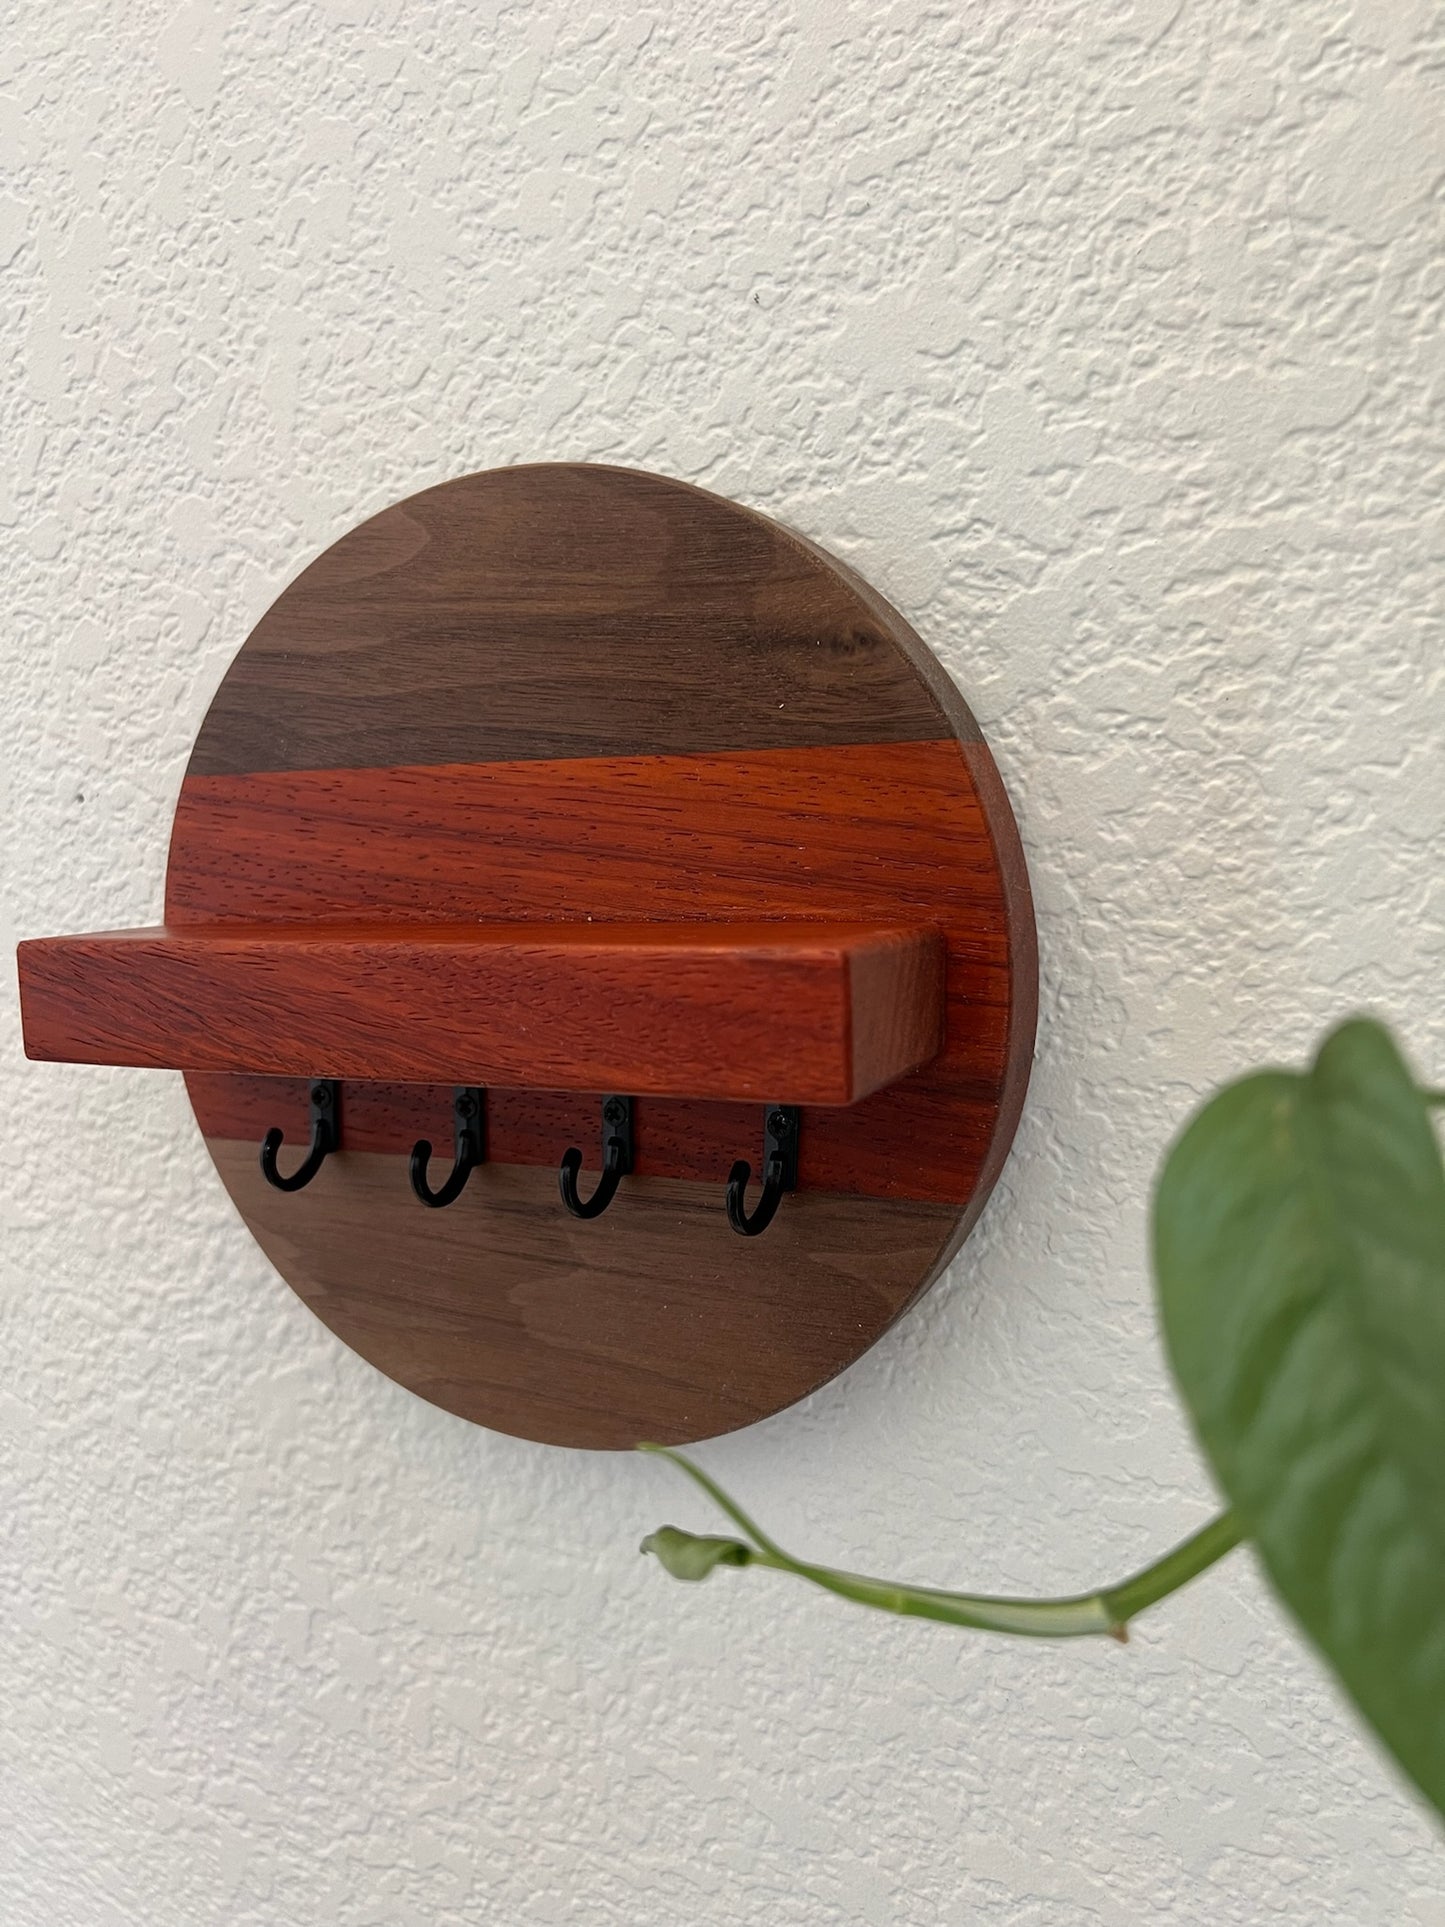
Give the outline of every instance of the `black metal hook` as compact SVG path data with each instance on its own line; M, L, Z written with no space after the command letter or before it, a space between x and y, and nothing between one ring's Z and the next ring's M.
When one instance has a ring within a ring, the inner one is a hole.
M299 1191L315 1177L326 1157L338 1147L339 1083L333 1080L316 1080L309 1088L311 1138L307 1156L297 1170L288 1177L281 1176L275 1159L285 1136L281 1129L273 1128L267 1132L260 1149L260 1167L265 1180L275 1188L284 1192Z
M765 1117L763 1171L763 1190L757 1206L750 1217L745 1208L745 1189L751 1175L751 1166L747 1160L736 1160L729 1175L726 1197L728 1219L734 1231L744 1236L758 1236L771 1224L783 1194L796 1188L800 1116L797 1107L778 1105L768 1108Z
M582 1219L596 1218L605 1210L616 1194L621 1178L631 1172L633 1159L632 1103L631 1097L613 1095L605 1098L602 1105L603 1164L601 1177L591 1197L584 1202L577 1193L577 1179L582 1167L582 1152L574 1147L565 1153L558 1171L559 1189L563 1203L571 1214Z
M443 1184L435 1191L428 1186L426 1174L433 1147L429 1140L418 1140L410 1156L409 1175L412 1191L425 1206L439 1208L449 1205L459 1196L473 1169L485 1160L485 1091L480 1087L458 1087L453 1092L454 1156L452 1170Z

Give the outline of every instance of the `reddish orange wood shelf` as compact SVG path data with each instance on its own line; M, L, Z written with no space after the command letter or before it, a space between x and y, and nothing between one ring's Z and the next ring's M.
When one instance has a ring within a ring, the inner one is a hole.
M214 1072L497 1086L823 1105L848 1105L932 1060L943 1040L944 942L937 929L824 922L630 924L537 922L451 925L184 925L34 940L18 949L25 1048L31 1058Z

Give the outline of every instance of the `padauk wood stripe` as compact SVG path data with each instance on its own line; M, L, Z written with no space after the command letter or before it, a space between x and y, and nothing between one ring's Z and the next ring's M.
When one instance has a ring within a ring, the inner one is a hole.
M989 1150L995 1107L988 1095L921 1090L916 1075L846 1108L803 1106L798 1179L801 1189L960 1207L972 1197ZM758 1104L647 1098L634 1103L635 1168L639 1176L691 1180L721 1190L733 1161L746 1157L757 1169L761 1148L763 1110ZM567 1147L581 1148L589 1173L599 1164L599 1095L527 1089L491 1089L487 1093L489 1157L498 1164L555 1168ZM405 1159L415 1141L428 1138L444 1161L452 1141L451 1086L348 1081L341 1094L341 1149L395 1159L395 1194L405 1203ZM191 1072L185 1081L199 1125L208 1139L258 1147L268 1129L281 1128L292 1145L304 1142L308 1129L307 1080Z
M366 771L334 770L187 779L178 807L166 901L167 922L526 919L773 919L785 914L896 923L920 920L943 928L948 953L947 995L972 1021L950 1022L946 1053L960 1068L985 1077L998 1067L998 1030L985 1013L1005 1011L1011 995L1007 911L987 826L956 741L906 745L859 745L794 752Z
M802 1164L842 1192L966 1202L989 1171L987 1122L1001 1101L1016 1109L1023 1079L1006 1092L1013 1032L1032 1025L1032 956L1011 959L1006 888L974 782L969 746L950 739L907 744L860 744L702 756L374 770L275 771L236 777L187 777L178 809L166 903L169 922L235 917L389 918L547 915L668 918L773 916L782 902L819 917L905 920L925 906L946 942L946 1046L933 1064L850 1108L845 1122L820 1116L807 1130ZM715 1140L703 1129L698 1162L740 1155L733 1122ZM695 1169L683 1119L672 1175ZM555 1138L525 1157L554 1163ZM222 1110L208 1113L223 1136L232 1128Z
M1006 938L992 843L961 745L948 740L709 755L274 772L185 779L177 809L166 898L166 922L626 918L775 919L784 914L906 922L909 907L934 924L954 906L953 945L1001 966Z

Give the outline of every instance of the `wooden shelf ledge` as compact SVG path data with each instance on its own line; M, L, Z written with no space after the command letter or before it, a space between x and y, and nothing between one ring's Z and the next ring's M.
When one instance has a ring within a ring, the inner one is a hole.
M184 925L33 940L18 947L25 1050L31 1058L191 1070L840 1105L848 1104L929 1061L942 1047L945 943L936 929L789 920L775 923L528 923L441 925Z

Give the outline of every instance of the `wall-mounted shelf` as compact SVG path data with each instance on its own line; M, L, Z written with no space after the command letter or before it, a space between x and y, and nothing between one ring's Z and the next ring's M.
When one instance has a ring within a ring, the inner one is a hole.
M32 941L19 958L26 1043L32 1056L180 1068L213 1161L245 1222L305 1304L364 1359L451 1413L532 1438L582 1447L693 1440L765 1417L814 1389L866 1350L940 1272L973 1223L1005 1158L1028 1078L1036 998L1033 914L1014 821L990 753L957 690L902 618L847 568L766 518L686 485L626 470L569 465L493 470L426 491L352 529L293 580L241 648L203 721L176 806L161 928Z
M550 1089L845 1106L929 1061L942 1043L944 945L937 930L836 923L538 924L486 925L184 925L32 940L18 947L26 1052L33 1058L213 1072Z

